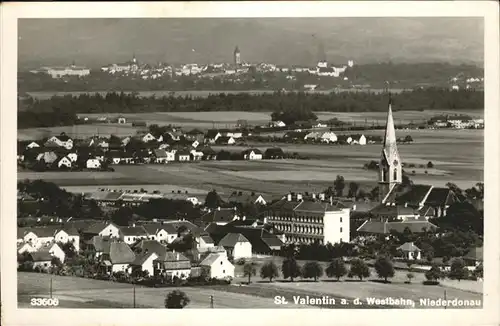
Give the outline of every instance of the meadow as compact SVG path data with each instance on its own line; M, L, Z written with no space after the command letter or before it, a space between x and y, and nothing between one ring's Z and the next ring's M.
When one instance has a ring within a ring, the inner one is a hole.
M376 171L363 170L362 166L372 160L378 160L380 153L380 144L361 146L337 145L287 144L269 144L257 143L253 146L262 150L277 145L287 152L299 154L311 158L307 160L218 161L206 161L186 163L175 162L163 165L114 166L116 172L18 172L18 180L29 179L44 179L72 189L90 189L94 186L144 187L150 184L150 189L167 191L186 190L195 193L204 193L213 189L225 193L236 191L254 191L273 196L280 195L289 191L322 191L333 183L337 175L343 175L346 182L355 181L368 188L376 185L377 175ZM414 138L415 143L398 146L402 160L407 164L425 165L430 161L434 164L434 168L406 168L410 174L415 171L410 177L416 183L430 184L436 186L443 186L448 182L453 182L464 189L483 181L484 152L481 130L430 130L416 131L412 130L407 132ZM214 150L242 151L248 147L230 146L214 146Z

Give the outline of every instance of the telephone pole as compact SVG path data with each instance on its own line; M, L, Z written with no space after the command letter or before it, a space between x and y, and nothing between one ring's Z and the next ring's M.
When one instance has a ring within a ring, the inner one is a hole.
M53 285L53 279L51 275L50 282L50 298L52 298L52 293L53 289L52 291Z
M133 308L136 308L136 302L135 287L135 283L133 283Z
M210 295L210 308L214 308L214 299L213 295Z
M447 296L446 295L446 290L444 290L444 299L446 303ZM444 307L444 309L447 309L447 305L445 303Z

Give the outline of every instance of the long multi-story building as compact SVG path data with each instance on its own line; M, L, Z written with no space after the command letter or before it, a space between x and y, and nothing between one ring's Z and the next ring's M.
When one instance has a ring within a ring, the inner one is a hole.
M317 241L321 244L333 243L350 242L350 209L346 207L339 202L334 203L322 201L321 198L305 198L300 194L288 194L287 196L270 206L270 208L266 213L266 222L272 224L278 230L285 234L285 241L288 243L313 243Z

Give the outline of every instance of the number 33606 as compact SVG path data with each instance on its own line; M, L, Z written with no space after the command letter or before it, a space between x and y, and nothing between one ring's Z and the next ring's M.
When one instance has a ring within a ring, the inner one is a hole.
M56 298L32 298L30 303L32 307L33 306L58 306L59 304L59 300Z

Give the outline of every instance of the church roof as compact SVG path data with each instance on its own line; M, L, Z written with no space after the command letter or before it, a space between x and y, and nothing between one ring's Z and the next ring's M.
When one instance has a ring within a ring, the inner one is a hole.
M398 152L397 147L397 140L395 130L393 117L392 112L392 104L390 100L389 105L387 118L385 134L383 142L383 155L386 160L391 163L395 160L400 161Z

